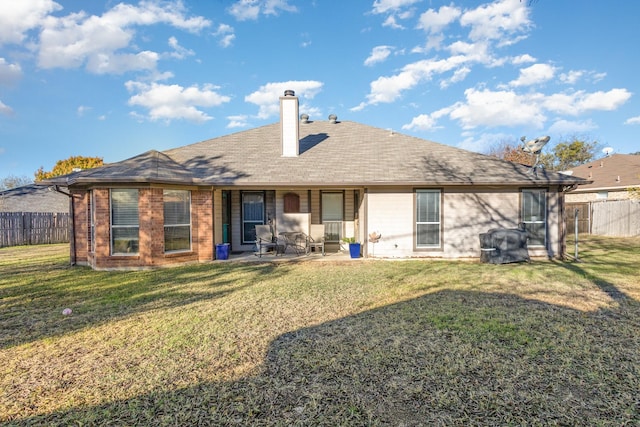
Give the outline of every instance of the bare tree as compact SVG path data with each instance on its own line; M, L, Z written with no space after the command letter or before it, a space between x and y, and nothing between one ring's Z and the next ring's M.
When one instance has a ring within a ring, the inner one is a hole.
M0 191L14 188L30 184L34 181L26 176L20 176L10 175L5 177L0 180Z

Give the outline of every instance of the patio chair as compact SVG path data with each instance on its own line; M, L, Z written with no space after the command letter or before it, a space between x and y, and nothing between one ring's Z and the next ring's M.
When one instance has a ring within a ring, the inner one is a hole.
M324 247L325 239L325 228L324 224L310 224L310 232L308 240L307 247L308 252L311 252L313 250L321 249L322 255L325 256L325 245Z
M279 246L276 240L273 235L272 230L270 225L255 225L256 241L255 241L257 252L254 254L260 257L271 249L277 256L279 252Z
M291 248L295 251L296 255L300 255L302 253L306 254L308 250L307 245L307 236L303 232L295 231L289 231L280 233L280 237L282 238L284 245L283 253L286 253L287 249Z

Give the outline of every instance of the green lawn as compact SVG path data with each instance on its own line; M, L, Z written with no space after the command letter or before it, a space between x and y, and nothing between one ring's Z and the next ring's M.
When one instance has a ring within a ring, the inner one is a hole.
M582 263L536 260L529 264L491 265L472 262L416 261L213 263L151 271L103 272L68 265L67 245L0 248L0 422L9 425L419 425L640 425L640 239L586 238L580 247ZM71 316L61 315L64 308L72 308Z

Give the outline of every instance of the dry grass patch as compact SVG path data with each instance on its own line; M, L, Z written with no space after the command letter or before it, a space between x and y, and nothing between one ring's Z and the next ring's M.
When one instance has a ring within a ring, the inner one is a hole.
M438 261L246 264L220 263L139 272L99 272L66 265L66 246L0 248L0 421L12 425L446 425L618 425L640 423L640 319L639 239L591 238L580 246L583 263L544 261L506 266ZM65 306L74 309L71 317L60 314Z

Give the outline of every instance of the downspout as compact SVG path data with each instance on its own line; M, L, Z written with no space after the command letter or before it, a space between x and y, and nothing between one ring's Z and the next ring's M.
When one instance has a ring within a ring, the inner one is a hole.
M63 191L59 189L58 185L54 185L48 188L52 189L52 190L65 195L69 197L69 201L71 220L71 228L70 251L70 265L75 267L76 263L76 235L74 203L73 202L73 197L70 193Z

